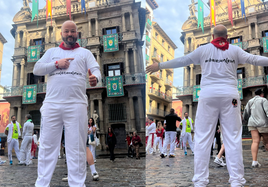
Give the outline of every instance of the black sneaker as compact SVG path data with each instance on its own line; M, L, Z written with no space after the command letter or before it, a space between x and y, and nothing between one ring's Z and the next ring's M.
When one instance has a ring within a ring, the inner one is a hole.
M169 158L175 158L175 155L169 155Z
M165 155L163 154L160 155L161 158L165 158Z

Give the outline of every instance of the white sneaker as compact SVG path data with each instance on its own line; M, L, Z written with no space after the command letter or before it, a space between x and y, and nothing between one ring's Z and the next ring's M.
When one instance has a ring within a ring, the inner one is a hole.
M17 164L20 165L26 165L25 162L21 162L21 161Z
M258 162L255 164L252 163L252 167L261 167L261 164Z
M98 181L99 180L99 176L97 172L92 174L93 181Z
M59 156L57 157L60 159L63 157Z
M219 165L224 167L225 166L227 165L223 162L222 158L219 159L216 155L214 162L215 163Z
M0 160L0 165L4 164L5 162L6 164L6 160Z
M94 163L96 163L96 159L95 158Z
M64 178L62 178L63 183L64 182L68 182L68 177Z

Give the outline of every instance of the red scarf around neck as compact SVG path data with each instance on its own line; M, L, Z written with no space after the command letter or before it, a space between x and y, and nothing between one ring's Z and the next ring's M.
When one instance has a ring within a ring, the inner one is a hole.
M229 47L229 42L225 39L227 38L219 37L210 42L215 46L215 47L219 49L224 51L228 49Z
M78 43L74 44L76 45L70 48L66 48L64 45L64 42L62 42L59 47L63 49L64 50L72 50L80 47L80 46Z

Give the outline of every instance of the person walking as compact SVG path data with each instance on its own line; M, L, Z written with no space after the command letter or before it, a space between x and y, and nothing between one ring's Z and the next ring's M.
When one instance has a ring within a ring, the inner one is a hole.
M114 153L114 149L117 143L117 140L112 128L110 126L108 129L108 133L106 135L106 146L109 150L110 154L110 160L114 162L115 158Z
M128 157L129 157L133 158L134 152L132 148L133 146L132 140L133 136L133 133L130 132L130 133L126 135L125 143L126 142L127 142L128 150Z
M96 124L94 123L94 119L92 118L89 119L88 128L88 136L90 139L90 136L94 136L93 137L95 143L93 144L88 144L88 146L93 156L94 162L96 162L96 138L97 138L96 135Z
M138 136L136 131L134 131L133 134L132 141L133 145L135 148L136 155L136 159L140 159L139 150L141 142L141 138Z
M192 152L192 155L194 155L194 144L192 140L192 136L191 134L193 131L193 125L194 121L189 117L188 118L188 114L186 111L184 114L184 119L182 120L180 125L182 126L182 134L181 134L183 141L183 146L185 155L187 155L187 144L186 146L187 141L188 141L190 148Z
M33 159L37 159L37 157L35 155L36 151L38 146L37 147L38 142L37 135L37 131L34 131L34 133L32 137L32 143L31 152L32 156L31 154L32 158Z
M28 113L25 117L26 122L25 122L23 127L22 138L23 140L21 144L20 155L20 160L19 165L29 165L31 160L30 156L32 155L30 153L29 155L29 150L31 150L32 142L33 138L32 138L34 126L32 119L32 116L29 114Z
M253 55L234 45L229 45L228 41L227 28L223 25L218 25L214 27L212 35L213 39L211 43L206 45L201 46L192 52L182 57L171 60L167 62L158 63L154 60L154 65L147 66L146 73L152 73L164 69L177 68L187 66L191 64L200 65L202 70L201 89L199 96L196 118L195 128L194 173L193 182L195 186L206 186L209 182L209 156L211 147L215 133L216 124L218 119L220 119L226 155L226 163L230 178L229 181L232 187L241 186L245 184L243 159L242 150L242 128L240 108L241 103L237 87L237 70L238 64L250 64L258 66L268 66L268 58L263 56Z
M6 136L7 134L8 151L8 158L11 166L12 164L13 166L12 153L13 148L14 148L16 156L19 162L20 160L20 156L19 143L18 139L20 135L21 137L21 128L22 128L20 124L16 121L16 116L14 115L12 116L11 117L11 123L6 126L5 131Z
M148 119L148 124L147 128L149 136L148 137L146 148L146 154L151 154L156 153L156 147L154 143L155 136L156 130L156 124L154 123L154 119L150 117Z
M37 76L43 76L47 75L47 89L45 98L42 106L40 110L42 116L41 121L40 144L38 158L38 177L35 184L36 187L40 187L49 186L57 161L58 155L60 151L60 144L63 125L65 128L65 140L68 174L68 182L69 186L85 187L86 174L86 156L87 122L88 118L87 113L87 109L88 101L86 93L86 83L88 80L91 87L95 87L98 81L101 81L101 75L99 65L91 52L87 49L80 47L77 41L78 34L76 25L73 21L69 20L62 23L61 34L63 42L57 47L48 49L42 57L36 62L32 73ZM87 79L87 73L89 76Z
M157 124L156 133L156 137L154 143L155 146L159 145L158 146L159 152L162 153L163 143L163 139L164 129L160 120Z
M259 145L261 137L262 135L263 137L264 142L266 142L266 148L268 145L268 102L266 98L264 98L264 94L262 90L258 88L255 92L255 97L249 100L245 108L243 115L244 120L248 121L248 129L251 133L252 140L251 151L253 161L252 162L252 167L261 167L261 164L258 162L257 157Z
M167 151L167 147L169 143L170 145L170 149L169 158L174 158L175 156L175 144L177 132L176 131L177 126L176 125L176 121L181 121L181 118L176 115L178 114L175 114L175 111L172 107L170 110L170 114L166 115L165 118L166 123L165 138L164 145L160 156L161 158L165 158L165 154Z

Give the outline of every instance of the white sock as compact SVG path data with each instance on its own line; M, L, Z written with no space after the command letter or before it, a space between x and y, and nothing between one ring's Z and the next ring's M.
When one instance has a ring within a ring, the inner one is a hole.
M90 166L91 173L93 176L93 173L97 173L96 169L95 168L95 164L91 165Z
M256 165L258 162L259 161L252 161L252 165Z

